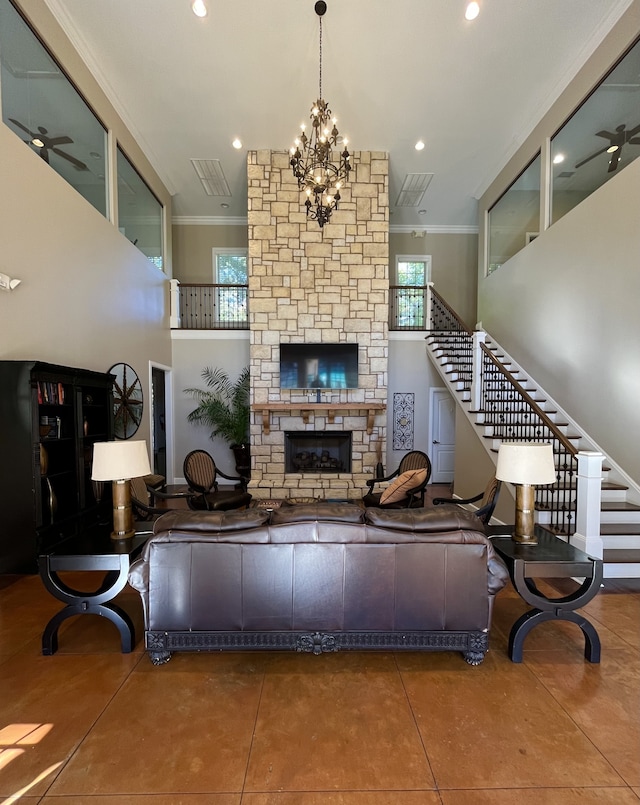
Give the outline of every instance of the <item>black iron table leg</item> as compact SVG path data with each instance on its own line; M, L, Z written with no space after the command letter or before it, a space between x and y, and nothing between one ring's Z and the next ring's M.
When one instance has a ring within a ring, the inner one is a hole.
M594 626L585 618L578 613L562 611L542 611L537 609L526 612L514 623L509 636L508 654L513 663L521 663L523 659L523 646L525 638L533 628L544 622L554 620L564 620L576 623L581 629L585 638L585 649L584 656L591 663L600 663L601 643Z
M49 656L54 655L58 648L58 629L65 620L76 615L85 614L95 614L105 617L115 624L119 631L121 639L121 653L130 653L135 643L135 627L129 615L120 607L114 604L95 605L84 602L75 605L69 604L50 619L42 635L42 655Z
M493 546L506 563L514 589L532 609L522 615L513 625L510 632L508 651L510 659L516 663L522 662L524 641L528 634L537 626L544 622L561 620L575 623L582 631L585 641L584 657L591 663L599 663L601 652L600 640L595 628L584 615L575 611L590 601L598 593L603 577L602 561L586 555L553 535L540 533L540 546L524 546L516 544L509 538L500 536L492 539ZM550 598L536 586L535 578L583 578L582 582L574 592L564 597Z
M117 554L112 557L84 557L72 556L60 557L45 555L40 558L40 574L46 588L59 600L67 605L53 616L46 625L42 637L42 654L48 656L52 655L58 650L58 629L65 620L76 615L93 614L105 617L115 625L120 633L122 653L130 653L135 645L135 627L129 615L119 606L110 602L126 585L130 559L129 554ZM93 594L72 588L63 581L58 574L57 570L80 570L107 570L106 574L99 587Z

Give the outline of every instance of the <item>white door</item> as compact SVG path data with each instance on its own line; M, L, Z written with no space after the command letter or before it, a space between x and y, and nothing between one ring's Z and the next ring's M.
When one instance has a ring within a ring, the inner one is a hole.
M448 389L431 389L430 410L430 425L431 441L432 483L452 483L454 475L455 429L455 404Z

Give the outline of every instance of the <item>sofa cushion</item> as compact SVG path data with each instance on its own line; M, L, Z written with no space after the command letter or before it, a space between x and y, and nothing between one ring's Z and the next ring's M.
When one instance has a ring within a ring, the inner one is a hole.
M365 522L370 525L404 532L409 531L415 533L442 533L459 530L470 531L477 531L484 534L484 527L481 521L472 513L457 506L442 505L435 507L389 510L370 508L365 510Z
M380 504L382 505L397 502L405 498L410 490L419 486L426 480L427 474L427 469L414 469L403 473L396 478L382 493L380 497Z
M246 530L264 525L269 521L270 511L256 508L255 509L222 511L203 511L171 510L159 517L154 524L154 534L169 531L191 532L203 534L217 534L223 532Z
M271 517L271 523L276 524L315 521L333 521L353 523L364 523L364 511L360 506L347 503L319 503L286 505L273 510Z

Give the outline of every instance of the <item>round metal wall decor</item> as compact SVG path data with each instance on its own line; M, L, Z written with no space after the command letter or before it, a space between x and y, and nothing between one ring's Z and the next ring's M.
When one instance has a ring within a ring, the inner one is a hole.
M132 367L125 363L116 363L109 369L109 373L115 375L113 386L114 428L115 437L119 439L127 439L134 435L138 429L141 422L143 411L143 397L141 381Z

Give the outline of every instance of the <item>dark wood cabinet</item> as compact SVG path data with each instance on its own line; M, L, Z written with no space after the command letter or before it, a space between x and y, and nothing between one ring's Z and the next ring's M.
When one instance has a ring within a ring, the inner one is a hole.
M37 572L38 555L88 527L108 517L110 501L105 499L109 491L91 481L91 467L94 442L113 439L112 375L35 361L0 361L0 573Z

